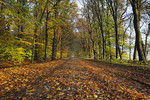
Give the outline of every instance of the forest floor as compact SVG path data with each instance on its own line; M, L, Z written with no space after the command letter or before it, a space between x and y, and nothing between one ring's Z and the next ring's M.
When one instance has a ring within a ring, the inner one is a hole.
M45 63L27 64L22 66L5 68L0 68L0 100L14 99L15 100L112 100L116 99L117 100L124 99L131 100L135 99L144 100L150 100L150 70L147 70L140 68L132 66L123 66L114 64L110 64L103 62L89 60L85 60L76 58L69 58L67 59L51 61Z

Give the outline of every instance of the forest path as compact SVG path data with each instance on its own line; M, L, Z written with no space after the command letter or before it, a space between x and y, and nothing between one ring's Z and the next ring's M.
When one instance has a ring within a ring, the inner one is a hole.
M115 64L109 64L102 62L86 60L75 58L71 58L69 59L57 60L45 63L27 65L19 67L0 69L0 99L14 99L21 100L19 99L28 100L75 100L80 100L87 99L91 100L124 99L143 99L150 100L150 71L141 69L134 67L114 65Z

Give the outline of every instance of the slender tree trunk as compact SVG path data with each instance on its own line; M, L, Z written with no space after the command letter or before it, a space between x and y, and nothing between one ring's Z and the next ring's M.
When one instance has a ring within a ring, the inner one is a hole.
M35 30L36 30L34 34L34 40L33 38L34 42L34 47L33 45L34 49L34 53L33 51L34 55L33 53L34 57L34 60L38 60L38 51L37 38L38 40L37 32L38 26L39 25L35 24ZM43 17L45 13L45 12L48 2L48 0L47 0L45 4L44 10L43 10L41 15L39 20L38 17L38 9L36 9L35 16L36 21L39 21L40 25L42 22ZM35 1L36 6L37 8L37 1Z
M148 37L150 33L150 24L148 24L149 26L148 31L145 38L145 49L144 53L146 60L147 58L147 54L148 54L147 50L147 46L148 44L147 43Z
M60 57L62 60L63 56L63 38L61 38L60 51Z
M131 36L132 34L131 29L130 27L130 31L129 44L129 60L131 60Z
M54 35L53 36L55 37L53 37L52 50L52 59L50 60L55 60L56 59L55 54L55 49L56 47L55 46L56 42L55 44L56 40L56 29L54 27Z
M99 53L99 58L101 59L102 58L101 51L101 40L98 40ZM100 36L99 39L101 39Z
M115 1L111 0L106 0L107 4L108 4L112 15L114 20L115 26L114 25L115 29L115 34L116 42L115 40L116 44L115 42L116 46L116 60L118 57L118 52L121 60L122 58L121 51L119 45L119 41L118 37L119 39L118 34L118 9L119 7L118 0L113 0Z
M118 30L117 19L115 19L115 29L116 35L115 33L116 43L116 60L118 57Z
M112 58L112 51L110 38L110 32L108 32L108 37L109 41L108 39L109 49L109 57L111 61Z
M32 48L32 53L31 62L33 63L35 55L34 56L35 52L35 38L37 31L37 25L35 25L35 28L33 37Z
M111 42L110 38L111 40L110 34L110 30L108 30L108 39L109 51L109 58L111 61L112 57L112 53ZM106 23L108 27L109 24L109 7L107 5L107 22Z
M34 60L37 61L38 59L38 51L37 38L37 34L35 34L35 49L34 54L35 52L34 56Z
M105 39L103 29L103 24L102 23L104 22L101 22L100 25L100 27L102 35L103 47L103 59L105 59Z
M0 31L1 35L3 33L5 33L5 16L3 14L3 10L5 7L6 6L2 3L0 7ZM5 2L5 0L1 0L4 2Z
M91 54L90 43L90 39L88 39L88 48L89 58L91 58Z
M102 51L103 51L103 56L102 57L103 57L103 59L105 59L105 36L104 36L104 30L103 30L103 13L104 13L104 3L101 2L102 3L101 5L102 5L102 8L101 9L99 7L100 6L99 2L98 3L94 2L96 6L97 5L97 10L95 9L95 12L99 23L99 27L100 27L101 35L102 35ZM98 5L97 5L98 4Z
M47 52L48 40L48 24L47 26L48 22L48 14L49 16L48 7L47 9L47 13L46 20L45 33L45 54L44 59L46 63L47 61Z

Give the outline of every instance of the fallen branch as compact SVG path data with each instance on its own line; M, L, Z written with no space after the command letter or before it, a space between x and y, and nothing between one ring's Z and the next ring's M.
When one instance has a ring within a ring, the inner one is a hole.
M136 79L132 78L131 77L132 80L137 82L143 85L150 87L150 84L145 83Z

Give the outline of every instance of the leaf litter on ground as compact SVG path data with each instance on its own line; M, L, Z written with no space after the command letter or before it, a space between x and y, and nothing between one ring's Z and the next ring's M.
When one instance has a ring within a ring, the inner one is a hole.
M145 85L150 83L150 71L140 69L136 69L132 67L126 66L123 67L112 64L108 64L103 62L92 61L75 58L67 59L57 60L39 64L40 63L27 65L19 67L15 67L0 69L0 99L19 99L26 100L33 99L50 100L48 99L59 100L64 99L71 100L78 99L76 100L87 99L101 99L99 100L108 99L130 99L135 100L139 99L148 100L150 99L150 87Z

